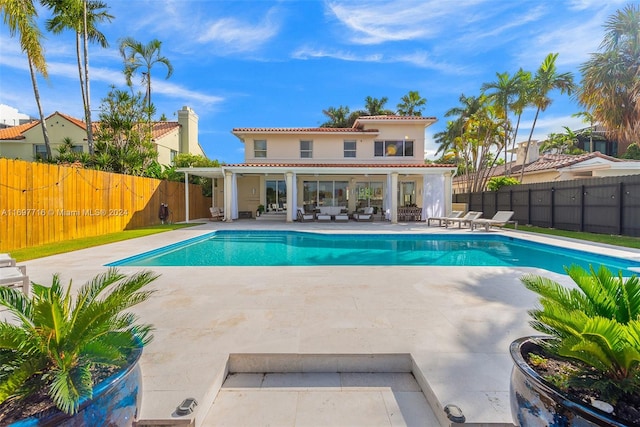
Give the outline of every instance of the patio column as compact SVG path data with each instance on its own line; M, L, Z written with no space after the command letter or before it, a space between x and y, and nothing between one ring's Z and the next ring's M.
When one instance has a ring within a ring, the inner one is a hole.
M189 177L188 173L185 173L185 216L186 214L185 223L189 223L190 214L189 207Z
M287 188L286 197L286 222L289 223L293 222L293 196L295 192L294 189L293 172L286 172L285 176L286 182L286 190Z
M391 172L391 188L389 189L391 197L391 223L397 224L398 220L398 216L397 212L398 206L398 172Z
M444 174L444 190L445 208L445 212L448 216L452 211L452 204L453 192L452 188L453 172L448 172Z
M225 222L233 222L232 217L232 200L231 200L233 192L232 191L232 173L229 171L224 171L224 206Z

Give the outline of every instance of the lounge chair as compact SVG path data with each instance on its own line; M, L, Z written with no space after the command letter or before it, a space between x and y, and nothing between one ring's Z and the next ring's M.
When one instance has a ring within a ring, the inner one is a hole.
M472 211L468 211L463 217L455 218L451 218L444 220L445 226L446 227L455 223L457 223L460 229L464 225L470 225L472 221L477 219L482 216L482 212Z
M26 274L26 266L9 266L7 267L0 267L0 285L5 286L13 286L18 285L22 287L24 294L28 296L30 292L30 282L28 277Z
M311 222L315 220L315 216L313 213L309 213L305 212L303 208L298 208L297 216L297 220L300 222Z
M6 253L2 253L1 255L0 253L0 267L7 267L14 266L16 265L16 261L7 254Z
M438 221L438 226L443 226L442 222L448 219L453 219L461 217L463 211L452 211L450 215L448 216L435 217L431 217L427 218L427 225L430 226L430 222L433 221Z
M209 218L211 221L222 220L224 219L224 215L223 210L217 207L209 207L210 211L211 217Z
M373 221L373 214L374 210L373 207L365 207L362 212L357 212L353 214L353 218L357 221Z
M490 219L478 219L471 221L470 226L472 231L477 227L484 227L485 231L489 231L490 227L503 227L507 224L511 223L514 224L517 230L517 221L512 221L511 219L515 213L512 211L497 211L495 215Z

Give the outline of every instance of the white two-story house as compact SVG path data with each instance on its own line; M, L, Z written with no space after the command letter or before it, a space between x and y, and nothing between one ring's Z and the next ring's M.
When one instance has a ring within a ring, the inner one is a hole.
M226 221L255 215L261 204L268 213L276 211L286 222L295 221L299 207L310 213L327 206L339 207L351 213L366 207L373 207L378 218L398 222L398 209L404 207L420 207L422 219L447 213L451 210L451 182L455 167L451 165L425 165L425 129L436 121L434 117L368 116L359 118L351 128L236 128L231 131L245 146L245 161L241 164L225 165L219 168L183 168L182 172L215 179L213 204L224 209Z

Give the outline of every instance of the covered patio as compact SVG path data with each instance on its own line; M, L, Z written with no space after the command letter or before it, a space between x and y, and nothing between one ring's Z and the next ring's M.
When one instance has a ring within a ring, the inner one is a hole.
M453 166L397 164L251 164L225 165L218 168L181 168L177 171L185 173L185 183L191 175L214 179L212 205L224 208L226 223L241 218L253 217L260 206L279 211L286 222L295 222L298 208L310 211L326 206L341 207L351 213L364 207L373 207L393 224L404 219L403 213L409 208L413 208L418 212L419 220L424 220L428 217L445 215L451 211L452 178L455 170ZM184 195L188 206L189 192Z

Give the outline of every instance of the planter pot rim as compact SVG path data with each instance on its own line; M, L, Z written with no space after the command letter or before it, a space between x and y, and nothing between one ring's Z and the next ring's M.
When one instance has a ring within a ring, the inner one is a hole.
M553 339L552 337L546 336L527 336L514 340L510 346L510 353L514 363L514 367L518 369L533 383L547 394L551 399L587 420L600 425L619 427L626 427L629 425L624 422L620 421L612 415L604 412L594 407L589 404L573 398L563 392L541 377L527 362L522 355L521 349L524 345L529 344L538 345L536 342Z
M124 366L94 386L93 391L93 396L90 400L86 398L81 400L78 410L80 412L101 394L106 392L117 382L122 378L129 374L132 370L136 368L143 351L143 346L133 349L130 358ZM70 416L53 407L45 410L36 414L32 415L27 418L13 422L9 427L29 427L38 425L39 420L43 417L56 417L50 420L55 422L62 421ZM60 415L55 415L57 413Z

